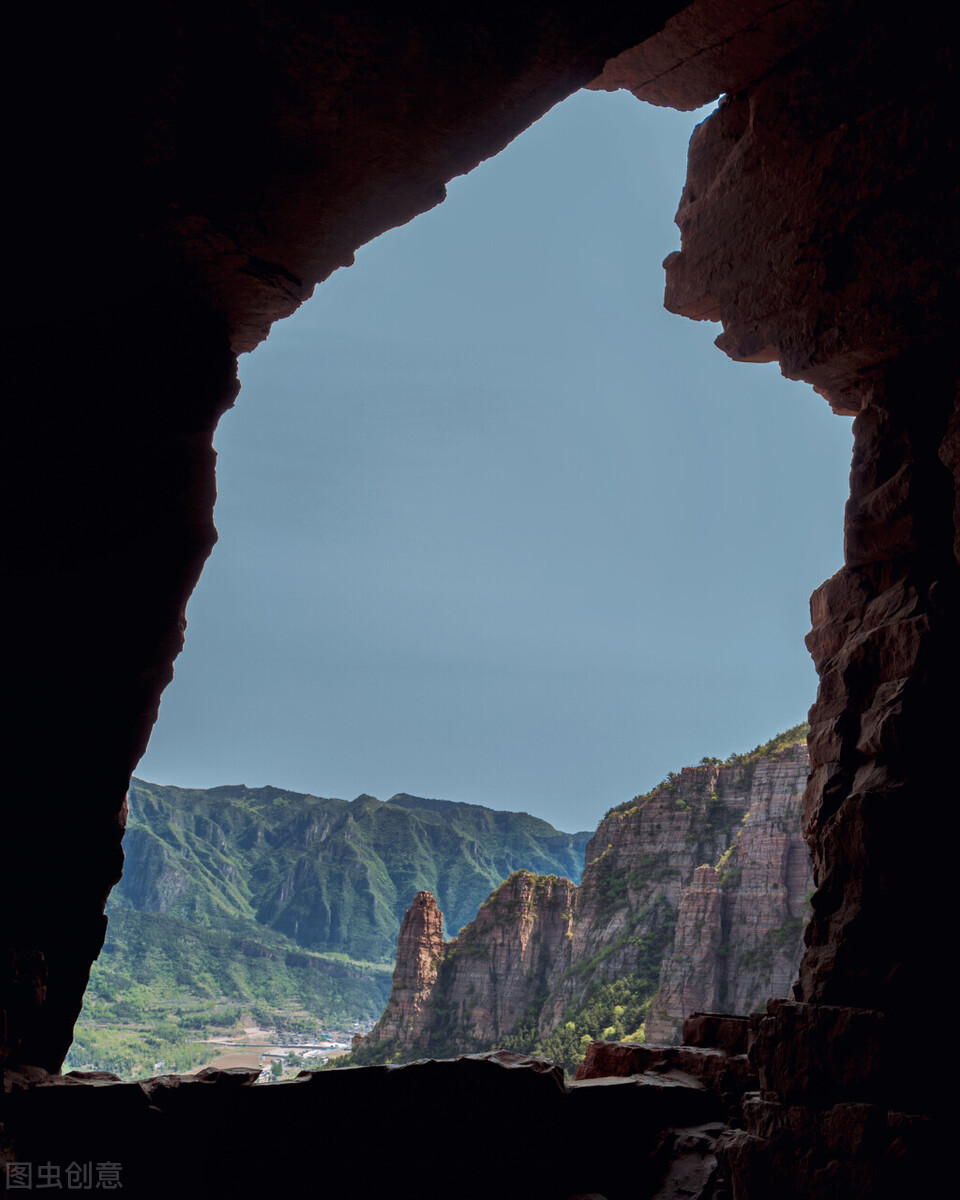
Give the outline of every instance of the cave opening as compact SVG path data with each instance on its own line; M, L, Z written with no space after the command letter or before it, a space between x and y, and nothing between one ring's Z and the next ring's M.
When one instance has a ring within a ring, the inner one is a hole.
M444 204L372 242L242 364L243 392L218 431L218 545L189 604L190 631L138 777L192 788L240 782L328 796L409 792L534 813L569 831L594 827L607 809L702 756L741 751L802 720L813 697L815 676L802 640L809 621L804 596L840 562L838 525L850 448L845 427L807 387L784 380L775 364L745 368L717 354L707 328L663 311L661 259L677 245L673 221L690 131L706 114L657 109L621 93L581 91L550 112L499 155L452 185ZM803 485L813 471L819 482L812 499Z

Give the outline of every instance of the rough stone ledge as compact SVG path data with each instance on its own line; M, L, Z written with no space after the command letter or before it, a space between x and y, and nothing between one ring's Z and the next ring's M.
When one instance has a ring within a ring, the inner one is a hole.
M745 1016L708 1012L695 1012L684 1018L682 1029L682 1041L685 1046L718 1048L732 1055L745 1054L749 1051L752 1033L757 1025L756 1015Z
M502 1051L391 1067L363 1067L303 1073L289 1083L254 1086L255 1072L243 1069L203 1071L193 1076L164 1075L144 1081L58 1076L37 1070L4 1073L0 1171L4 1163L119 1163L125 1196L239 1196L312 1194L316 1186L316 1146L334 1146L350 1168L350 1194L419 1197L515 1197L553 1199L594 1192L609 1198L657 1195L673 1170L674 1150L684 1153L685 1171L710 1177L714 1169L713 1143L723 1127L720 1099L698 1080L676 1069L564 1085L556 1064ZM630 1147L629 1154L596 1153L599 1146ZM706 1132L681 1136L677 1131L703 1128Z
M757 1070L745 1053L730 1054L727 1050L709 1046L668 1046L600 1041L589 1044L584 1062L578 1067L575 1086L583 1082L634 1077L689 1080L700 1084L714 1097L726 1121L731 1125L742 1124L741 1102L744 1095L759 1087ZM731 1028L724 1026L724 1037L734 1048L744 1040L742 1033L733 1038ZM706 1037L710 1022L697 1022L693 1028L699 1036ZM738 1019L709 1014L715 1020L737 1023Z

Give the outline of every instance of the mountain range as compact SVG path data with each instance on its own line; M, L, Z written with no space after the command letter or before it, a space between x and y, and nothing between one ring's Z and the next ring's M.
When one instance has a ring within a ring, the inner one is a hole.
M746 1012L789 990L799 959L812 879L799 821L807 771L806 726L798 726L750 752L672 772L656 789L610 809L594 833L564 833L532 815L398 793L385 803L365 794L349 802L267 787L225 786L204 790L131 782L124 876L110 896L105 947L94 966L67 1066L144 1074L161 1061L182 1071L210 1056L206 1040L250 1023L306 1038L378 1021L351 1061L395 1061L505 1047L549 1056L571 1070L594 1037L676 1040L684 1014L698 1008Z
M306 950L341 953L363 961L393 961L400 922L413 894L424 888L439 897L455 926L469 920L492 889L518 868L579 878L590 833L566 834L528 813L498 812L482 806L397 794L385 803L365 794L352 801L316 797L275 788L218 787L206 790L161 786L134 779L129 796L130 816L124 842L126 869L111 898L112 906L175 916L196 925L213 925L226 916L246 919L284 935Z

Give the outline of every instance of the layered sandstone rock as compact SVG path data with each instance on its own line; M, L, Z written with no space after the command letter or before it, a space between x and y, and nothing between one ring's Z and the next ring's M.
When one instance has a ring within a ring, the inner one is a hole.
M491 1048L523 1019L546 979L569 966L576 887L570 880L553 876L535 876L525 871L515 873L482 905L475 920L465 927L449 948L444 966L443 997L451 1007L447 1041L471 1049Z
M800 834L801 800L807 777L807 756L804 747L796 747L781 756L756 765L749 798L750 808L720 870L704 866L696 871L693 885L681 898L672 952L664 959L659 987L646 1028L647 1039L657 1042L676 1042L685 1016L697 1010L747 1013L763 1005L769 996L786 997L796 977L803 946L802 937L812 885L812 864Z
M676 1042L684 1015L703 1008L745 1013L764 1004L769 995L786 996L795 977L802 947L801 936L812 879L809 859L800 831L801 800L807 777L806 747L799 745L756 763L687 767L665 786L632 807L611 814L601 825L586 853L600 851L587 867L578 893L572 952L573 963L586 963L601 956L593 973L559 979L540 1029L545 1033L559 1021L565 1009L583 999L594 979L614 979L626 973L638 974L663 962L647 1038Z
M441 916L430 893L420 892L405 918L400 938L392 994L384 1015L362 1044L369 1052L378 1047L409 1057L411 1053L429 1050L435 1053L465 1052L493 1047L523 1019L532 1001L557 963L568 963L573 901L576 888L570 880L518 871L487 899L474 921L449 943L443 944Z
M494 893L456 939L443 946L434 899L421 892L407 916L399 945L393 993L385 1014L364 1044L365 1051L408 1057L427 1051L445 1053L490 1049L526 1023L525 1036L547 1037L604 983L629 978L654 999L646 1033L648 1040L677 1042L685 1015L703 1009L746 1013L764 1006L769 996L786 996L796 975L812 874L801 832L801 799L807 778L806 746L799 744L748 760L686 768L650 794L607 814L587 848L588 863L579 889L568 880L517 872Z
M670 1043L675 1040L677 1018L701 1009L716 1010L721 1009L720 995L724 980L724 956L730 950L723 940L723 895L720 885L720 873L715 867L701 866L695 872L693 884L682 896L678 910L676 930L672 948L662 964L659 988L645 1030L647 1038L654 1043Z
M656 973L672 942L680 901L701 864L715 864L727 848L749 807L749 770L737 766L706 765L685 768L648 795L608 813L587 848L585 870L578 890L570 960L582 970L558 974L551 980L550 997L541 1016L541 1033L555 1027L567 1009L580 1003L595 981L610 981L628 974Z

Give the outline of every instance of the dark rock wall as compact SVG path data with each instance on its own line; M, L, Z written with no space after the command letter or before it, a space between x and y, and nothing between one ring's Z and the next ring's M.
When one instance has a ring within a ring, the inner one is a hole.
M45 1165L49 1189L101 1195L97 1184L112 1163L117 1195L144 1200L169 1195L199 1200L209 1197L316 1196L330 1190L343 1197L408 1200L557 1200L579 1194L626 1200L656 1193L669 1167L668 1127L709 1125L715 1137L723 1109L717 1097L692 1078L685 1083L652 1075L563 1086L562 1073L548 1063L503 1053L451 1061L302 1073L297 1080L275 1085L251 1085L257 1071L209 1069L194 1077L163 1076L144 1082L3 1073L5 1130L0 1133L0 1164L5 1144L15 1144L20 1163L32 1171L32 1184L46 1185L37 1167ZM336 1188L328 1189L326 1159L336 1155L339 1166ZM629 1156L608 1153L606 1148L629 1146ZM16 1186L13 1174L9 1195L33 1189Z
M919 1007L935 964L925 932L936 843L919 815L955 790L948 768L951 676L956 664L957 567L954 552L954 487L943 446L956 401L956 338L949 326L955 292L956 232L941 214L956 209L956 175L951 163L949 121L937 101L949 45L945 31L931 42L929 30L861 27L817 40L787 68L728 99L697 131L691 144L688 179L678 214L683 249L667 261L667 306L675 311L724 323L718 346L745 361L779 359L785 374L816 384L839 410L859 413L846 519L845 567L813 596L810 644L821 678L809 741L813 774L804 805L818 887L800 986L803 999L907 1010Z
M943 878L952 814L946 806L957 793L950 764L951 729L955 726L957 572L952 543L950 477L937 457L953 403L955 380L928 354L876 372L862 391L846 520L846 566L813 596L814 629L807 639L822 679L811 722L812 779L806 798L806 821L818 884L807 953L801 973L801 999L884 1008L917 1020L943 963L933 912L939 911L936 889ZM915 404L916 379L923 378L930 405Z
M902 1195L905 1163L916 1188L935 1163L929 1151L936 1091L930 1056L905 1054L896 1040L922 1033L945 961L937 913L946 909L956 787L950 761L958 659L957 458L956 224L957 174L952 152L952 117L943 101L953 47L942 9L910 24L847 22L801 50L767 78L730 97L692 138L687 184L678 215L683 249L667 261L667 307L686 315L723 321L718 346L740 361L779 361L786 375L813 383L839 411L856 413L843 568L813 595L808 643L821 678L809 736L812 775L804 797L805 831L813 856L816 888L795 1004L780 1002L760 1021L752 1054L762 1089L743 1109L747 1129L731 1140L725 1160L736 1199Z

